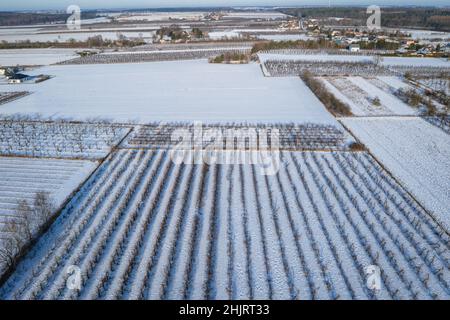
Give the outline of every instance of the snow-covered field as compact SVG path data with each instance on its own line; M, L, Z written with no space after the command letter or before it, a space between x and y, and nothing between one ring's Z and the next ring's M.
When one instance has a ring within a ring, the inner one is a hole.
M239 38L241 37L241 33L237 30L230 30L228 31L213 31L208 33L209 38L213 40L219 40L228 38L230 39L235 38Z
M60 158L95 159L106 158L112 147L119 143L130 130L130 128L96 124L75 124L60 122L47 123L41 122L29 122L8 120L0 121L0 155Z
M309 40L313 39L313 38L304 34L262 34L256 36L258 39L274 41L288 41L305 40Z
M387 118L347 118L341 120L351 131L354 135L364 143L374 155L401 183L409 191L446 227L448 232L450 228L450 209L449 205L450 193L450 136L437 127L419 118L401 118L389 117Z
M103 65L52 66L39 69L39 73L49 74L55 76L51 80L35 85L20 85L21 90L31 90L33 94L0 107L0 114L33 114L38 113L49 119L66 118L81 120L96 117L101 117L121 121L133 120L142 123L160 121L200 121L218 123L239 121L277 123L282 122L339 124L299 78L264 78L259 65L253 63L246 65L229 65L209 64L205 59L197 61L185 61ZM4 85L3 91L17 91L18 86Z
M373 62L375 57L362 55L347 55L341 54L337 55L329 54L298 54L293 51L295 53L290 54L287 49L285 53L259 53L258 56L262 62L270 60L289 60L312 61L325 61L348 62ZM400 66L423 67L443 67L450 68L450 63L447 59L431 58L420 58L398 57L383 57L381 63L383 66Z
M109 52L86 56L60 63L61 64L101 64L136 63L170 61L187 60L197 60L213 58L225 53L239 53L246 54L250 53L251 47L249 46L219 46L221 47L203 48L196 48L164 50L158 50L155 48L152 50L143 50L131 51Z
M240 124L237 119L236 122L223 125L214 124L202 125L187 125L171 123L158 123L141 126L135 126L133 131L123 142L120 147L125 148L133 148L157 150L169 150L177 146L184 149L199 148L213 148L217 150L259 150L272 147L282 150L298 151L313 150L348 150L349 145L355 141L347 131L332 125L308 124L272 124L268 125L260 124ZM193 137L194 133L205 138L201 141L191 141L192 145L180 146L178 140L172 136L174 132L181 132L182 130ZM225 142L216 143L216 138L210 138L207 132L212 129L218 131L225 138ZM277 141L273 144L267 140L267 132L277 130ZM250 130L255 135L249 134Z
M19 202L25 200L29 205L33 205L35 195L40 192L48 192L54 209L58 209L63 203L93 171L98 165L96 162L67 160L43 159L0 157L0 249L4 245L3 241L8 241L11 236L8 226L8 222L15 221L19 222L22 218L16 210ZM0 276L7 262L0 258ZM40 221L41 224L46 221ZM26 235L19 235L23 237Z
M67 42L71 40L82 41L86 41L88 38L101 35L103 39L114 40L118 40L120 35L129 38L142 38L148 40L152 39L155 31L141 31L143 30L130 31L103 29L95 29L91 30L87 28L82 29L78 31L69 31L68 29L56 30L37 28L11 28L10 30L6 29L0 29L0 41L15 42L23 41L42 42L54 41L63 42Z
M300 40L308 40L312 38L303 33L294 34L292 33L285 33L279 29L229 29L231 30L217 31L212 31L208 33L209 38L214 40L238 38L244 37L249 35L258 39L277 41Z
M450 95L450 81L449 79L439 78L433 78L431 79L419 79L418 82L428 88L442 92L443 92L447 95Z
M73 199L46 235L42 237L0 290L0 299L231 299L449 299L449 237L375 162L367 153L283 153L284 164L277 176L261 176L255 167L248 165L174 165L167 152L121 150L109 158ZM370 291L366 285L366 267L377 264L381 269L381 291ZM81 291L71 290L66 287L69 266L79 266L82 276Z
M75 49L58 49L50 48L48 49L11 49L0 50L0 66L32 65L47 65L56 63L76 58L78 56Z
M32 202L35 194L40 191L49 192L56 208L62 204L62 203L97 166L97 162L76 160L41 159L29 158L0 157L0 217L7 217L13 213L18 201L24 199Z
M250 19L264 19L268 20L279 19L284 19L288 17L288 16L282 13L278 12L265 12L261 11L257 12L245 11L247 12L229 12L225 13L225 18L229 18Z
M135 13L123 14L115 17L118 21L122 22L145 21L151 22L154 21L164 21L172 19L173 20L188 20L193 21L200 20L206 14L203 12L150 12L146 13L144 12Z
M450 39L450 33L446 32L442 32L426 30L401 29L403 30L400 31L410 34L413 39L422 40L443 39L443 40Z
M321 80L329 91L334 94L336 98L349 105L353 114L358 116L379 115L413 115L417 112L394 96L390 90L390 86L382 81L383 77L368 79L360 77L323 77ZM379 100L379 105L373 103L377 97Z

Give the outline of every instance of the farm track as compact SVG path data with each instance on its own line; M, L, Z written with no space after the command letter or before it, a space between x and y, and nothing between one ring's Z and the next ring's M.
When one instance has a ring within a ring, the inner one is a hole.
M282 166L276 176L264 176L252 165L174 165L167 151L119 150L113 152L66 206L57 221L32 249L0 290L0 299L310 299L449 299L450 238L398 184L367 153L327 152L282 152ZM365 268L370 265L381 266L382 289L378 291L367 290ZM66 286L67 277L66 268L71 265L79 266L83 275L81 291L69 290Z

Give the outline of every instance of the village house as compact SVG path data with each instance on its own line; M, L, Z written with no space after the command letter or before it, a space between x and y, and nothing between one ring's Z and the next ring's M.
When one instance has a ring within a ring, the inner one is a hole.
M360 50L360 46L357 44L351 44L350 46L349 44L348 50L351 52L359 52Z

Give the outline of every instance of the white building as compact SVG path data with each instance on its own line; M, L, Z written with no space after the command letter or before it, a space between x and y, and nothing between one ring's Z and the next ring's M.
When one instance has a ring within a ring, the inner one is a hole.
M360 46L356 44L351 44L349 47L349 51L352 52L359 52L360 50Z

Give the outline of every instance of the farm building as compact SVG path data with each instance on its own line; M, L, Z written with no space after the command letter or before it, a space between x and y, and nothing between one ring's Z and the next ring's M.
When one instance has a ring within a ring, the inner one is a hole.
M8 79L10 84L17 84L22 83L28 79L29 77L30 76L20 73L16 73L18 74L13 74L12 76L8 77Z
M350 44L348 48L350 52L359 52L360 50L360 46L356 44Z

